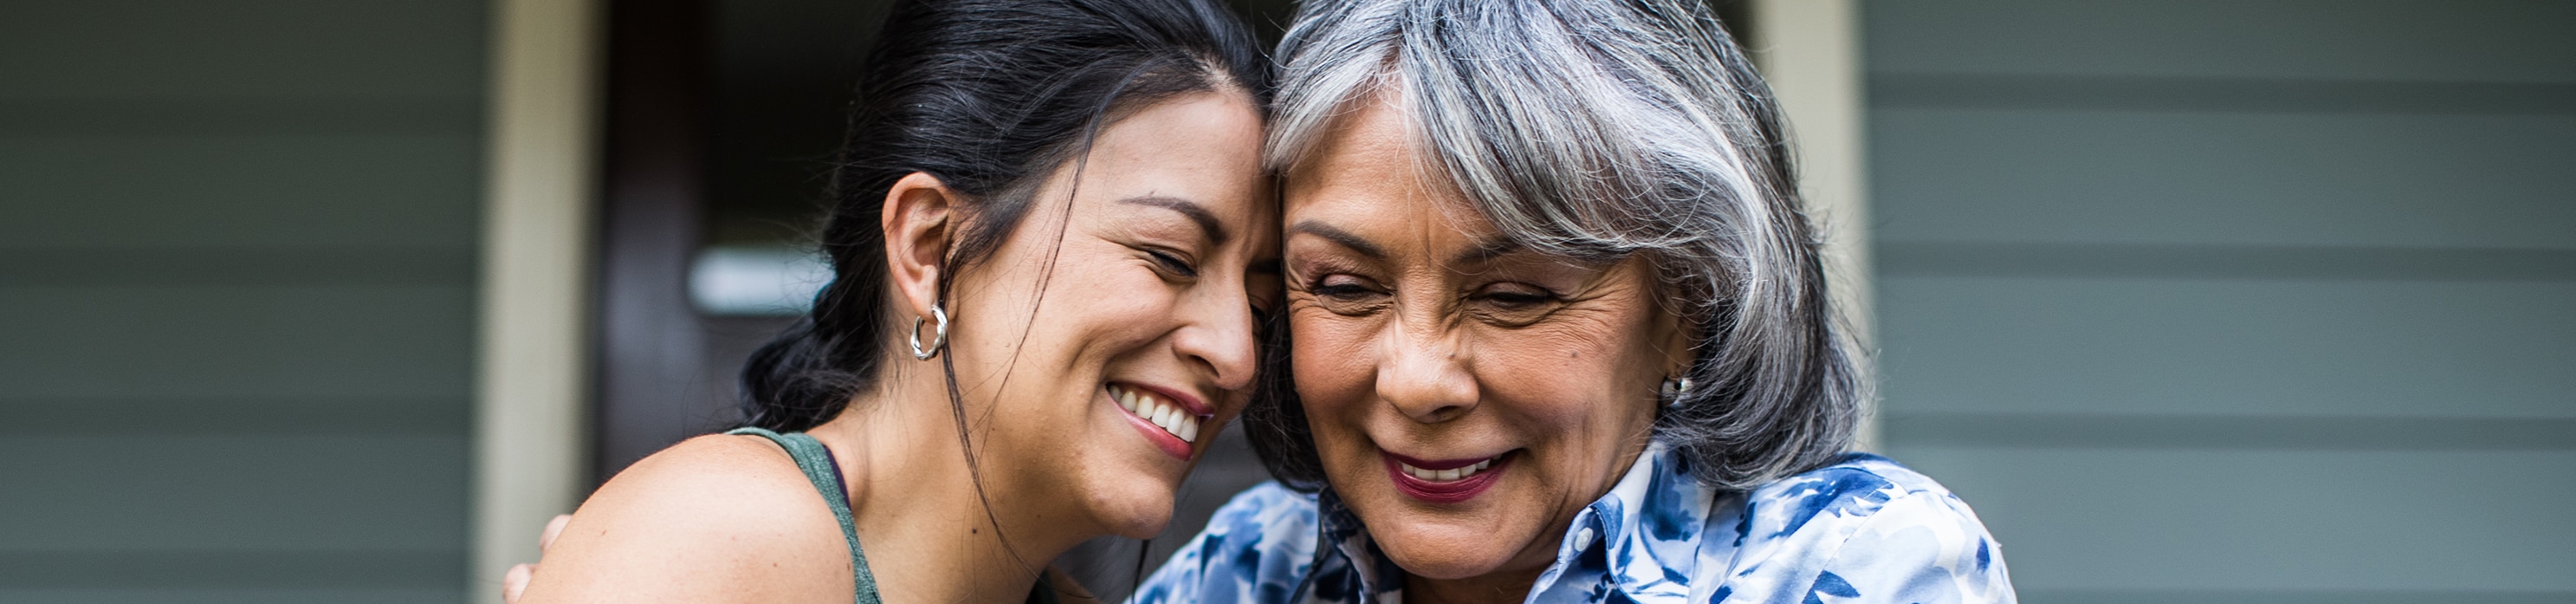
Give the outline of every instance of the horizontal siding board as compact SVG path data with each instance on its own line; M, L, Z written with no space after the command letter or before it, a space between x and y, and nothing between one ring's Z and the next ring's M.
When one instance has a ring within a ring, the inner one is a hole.
M175 2L163 0L14 0L0 5L0 75L0 97L77 97L214 98L248 96L478 96L483 88L487 3L446 0L231 0L223 2Z
M1879 416L1883 439L1908 446L2052 449L2212 449L2398 451L2489 450L2576 451L2576 418L2480 418L2304 416L2079 414L1945 413L1899 412Z
M476 250L462 247L317 246L267 247L0 247L0 287L61 286L214 286L407 285L466 286L475 283Z
M221 550L159 551L62 551L44 552L0 551L0 590L13 589L187 588L216 590L254 588L281 589L308 589L396 588L425 589L452 588L464 574L462 550L331 550L303 551Z
M2566 24L2576 21L2576 3L2521 0L2449 0L2433 3L2399 0L2180 0L2126 3L2001 0L1929 2L1877 0L1862 7L1865 63L1871 72L2114 75L2528 82L2576 82L2576 36L2567 35Z
M2154 112L1883 109L1872 111L1873 235L1883 240L1929 242L2576 249L2576 169L2576 116L2215 114Z
M372 604L451 604L468 600L467 594L453 587L442 589L319 589L309 588L235 589L51 588L13 589L0 587L0 600L14 604L127 604L150 603L225 604L342 604L362 602Z
M2387 81L2100 76L1952 74L1879 74L1868 78L1869 104L1879 108L1916 108L2153 111L2252 113L2576 114L2576 83L2509 83L2434 81Z
M463 436L326 435L231 437L117 436L0 436L0 485L0 510L9 510L9 530L0 532L0 554L27 555L67 552L394 550L463 552L469 448Z
M467 132L448 135L121 137L0 138L0 209L0 247L194 247L198 246L464 248L474 244L479 220L479 138Z
M2217 590L2195 589L2139 590L2082 590L2041 589L2018 591L2019 600L2055 604L2420 604L2430 602L2475 602L2481 604L2567 604L2576 601L2576 591L2501 591L2482 589L2465 589L2446 591L2402 590L2359 591L2344 589L2297 590Z
M473 299L471 286L96 287L0 287L0 333L9 334L9 345L0 347L0 399L179 398L349 397L353 400L418 400L425 396L459 405L470 395Z
M25 99L0 97L0 137L130 136L153 137L410 134L455 135L478 131L481 125L482 99L468 96L447 98L381 97L273 97L200 99L68 98Z
M465 396L335 396L212 397L208 396L96 397L0 397L0 436L26 435L233 436L258 435L387 435L454 436L470 431L471 407Z
M2576 550L2566 547L2567 535L2576 535L2576 517L2557 512L2576 494L2576 452L2407 452L2190 450L2053 450L2043 454L2011 449L1912 446L1894 441L1890 453L1901 462L1935 477L1971 504L2002 545L2019 588L2035 595L2061 590L2513 592L2576 593Z
M2374 248L2303 246L1915 242L1883 241L1873 244L1874 267L1882 277L2125 278L2263 280L2562 282L2576 281L2576 249Z
M2257 281L2148 279L1884 278L1878 282L1883 392L1890 412L2305 416L2459 417L2464 418L2576 418L2576 283Z

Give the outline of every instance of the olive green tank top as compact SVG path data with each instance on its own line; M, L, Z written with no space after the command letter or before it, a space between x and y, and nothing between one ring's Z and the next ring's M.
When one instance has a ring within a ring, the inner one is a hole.
M780 433L757 427L746 427L727 431L728 435L755 435L768 439L786 450L797 465L821 495L839 523L849 549L853 568L855 593L854 600L857 604L881 604L881 599L855 529L855 521L847 490L836 462L828 448L813 437L801 432ZM1059 604L1057 595L1043 575L1034 588L1028 601L1034 604Z
M757 435L772 441L787 451L796 464L822 496L840 526L848 546L854 575L855 601L859 604L881 604L881 600L855 529L853 512L836 463L828 448L812 437L801 432L780 433L758 427L745 427L726 432L732 435Z

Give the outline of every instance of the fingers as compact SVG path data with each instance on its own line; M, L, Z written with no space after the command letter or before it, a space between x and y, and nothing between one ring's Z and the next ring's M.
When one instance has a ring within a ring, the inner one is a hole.
M503 584L503 600L505 604L514 604L532 581L538 564L516 564L505 574ZM558 515L551 519L540 535L539 543L541 554L555 541L571 519L571 515Z
M520 564L514 566L505 574L503 586L503 600L505 604L515 604L519 599L532 580L537 564Z
M564 529L571 519L571 515L557 515L549 522L541 534L540 543L541 554L546 549L550 547L552 543Z

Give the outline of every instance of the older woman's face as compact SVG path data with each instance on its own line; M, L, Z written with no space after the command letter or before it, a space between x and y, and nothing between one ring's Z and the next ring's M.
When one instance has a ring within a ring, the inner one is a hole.
M1410 573L1435 580L1541 571L1576 512L1607 491L1647 444L1658 383L1687 363L1678 322L1657 303L1654 281L1642 260L1606 265L1573 262L1513 246L1476 211L1453 183L1417 173L1419 155L1395 108L1365 99L1339 126L1312 161L1287 178L1284 218L1295 379L1330 483L1365 523L1381 549Z

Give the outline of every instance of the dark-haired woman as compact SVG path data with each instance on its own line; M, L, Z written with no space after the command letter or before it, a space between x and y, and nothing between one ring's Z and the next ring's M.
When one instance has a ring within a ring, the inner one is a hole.
M1275 202L1258 160L1267 65L1234 18L1207 0L970 0L899 3L877 44L835 179L836 205L821 238L837 274L806 319L758 352L743 373L750 427L687 441L638 462L593 493L555 539L519 602L994 602L1050 599L1070 582L1041 579L1043 565L1084 540L1103 535L1152 536L1170 519L1175 489L1207 442L1243 406L1258 369L1256 319L1277 301Z

